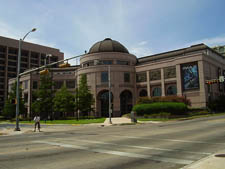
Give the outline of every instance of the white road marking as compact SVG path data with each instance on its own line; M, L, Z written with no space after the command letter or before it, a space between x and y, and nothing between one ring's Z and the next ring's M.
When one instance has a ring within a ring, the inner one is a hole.
M102 149L98 148L91 148L83 146L80 146L68 144L60 143L49 141L32 141L36 143L40 143L47 144L57 146L68 148L72 148L89 151L92 152L102 153L106 154L122 156L126 157L139 158L144 159L148 159L156 161L168 162L173 163L179 164L183 164L185 165L193 163L193 161L189 160L180 159L172 158L162 157L158 157L150 155L144 155L135 153L131 153L119 151L115 151Z
M196 143L205 144L220 145L225 145L225 143L213 143L201 141L197 141L185 140L169 139L152 138L137 137L133 136L125 136L111 135L114 137L121 137L128 138L139 139L150 140L154 140L169 141L177 142L192 143Z
M206 155L210 155L213 153L201 152L197 152L189 151L178 149L170 149L160 148L154 147L138 146L127 145L121 144L110 143L97 141L90 140L92 141L88 140L76 139L72 139L69 141L80 141L90 143L110 145L120 146L127 147L135 148L144 149L148 149L162 151L174 151L187 153L194 154Z

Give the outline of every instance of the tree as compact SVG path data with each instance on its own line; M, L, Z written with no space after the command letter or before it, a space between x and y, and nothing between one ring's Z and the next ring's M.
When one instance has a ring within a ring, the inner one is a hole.
M58 112L62 112L64 117L67 113L75 112L73 111L75 110L74 107L75 106L74 99L74 95L70 93L67 89L65 85L58 91L57 91L53 100L53 103L54 111Z
M76 106L78 110L83 114L81 115L88 115L89 112L93 111L92 106L94 103L94 99L92 94L91 94L89 89L88 88L87 81L87 77L84 73L82 76L81 74L81 78L79 82L79 86L78 91L76 90L75 98L77 99L76 102Z
M52 111L53 97L53 93L52 89L53 83L49 75L50 74L44 74L46 75L41 75L40 80L40 85L38 90L34 92L32 99L32 111L36 113L40 114L40 117L46 119L50 116L52 116Z
M3 116L4 116L9 119L15 118L16 114L16 88L17 82L15 82L12 86L12 88L6 101L3 109ZM20 115L25 114L26 112L26 110L23 98L22 97L22 89L20 86L19 91L20 95L19 96L19 111Z

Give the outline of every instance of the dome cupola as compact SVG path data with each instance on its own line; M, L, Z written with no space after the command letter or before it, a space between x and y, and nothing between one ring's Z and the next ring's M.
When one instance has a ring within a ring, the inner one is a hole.
M89 53L90 54L94 53L109 52L116 52L125 53L129 53L127 49L120 43L117 41L113 40L109 38L107 38L102 41L100 41L96 43L90 48Z

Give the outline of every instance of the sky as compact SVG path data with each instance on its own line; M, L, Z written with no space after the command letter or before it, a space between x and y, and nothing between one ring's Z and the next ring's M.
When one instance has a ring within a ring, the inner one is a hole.
M93 44L106 38L110 38L119 42L125 46L130 52L138 57L142 57L150 55L188 47L195 44L204 43L209 46L225 45L225 0L0 0L0 36L3 36L15 39L21 39L27 32L33 28L37 28L37 32L32 32L25 40L25 41L60 49L64 54L65 58L83 54L85 50L88 51ZM76 64L74 60L69 63Z

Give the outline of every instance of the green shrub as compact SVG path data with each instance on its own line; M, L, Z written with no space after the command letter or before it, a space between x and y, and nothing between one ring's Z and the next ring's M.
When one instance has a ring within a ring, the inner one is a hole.
M193 116L202 115L206 115L211 113L207 111L200 111L198 112L189 112L188 115Z
M153 118L167 118L168 119L171 115L171 113L165 112L161 112L156 114L151 114L150 117Z
M170 113L172 115L177 115L184 114L187 110L187 105L183 103L169 102L153 102L155 103L147 104L138 104L133 107L133 111L136 111L137 115L139 116L155 114L160 114L158 113L163 112Z
M144 115L143 117L145 118L149 118L149 115L145 114Z
M190 100L182 96L162 96L158 97L151 97L153 98L145 97L140 97L137 102L137 104L147 104L155 102L174 102L183 103L189 106L191 106L191 104Z

